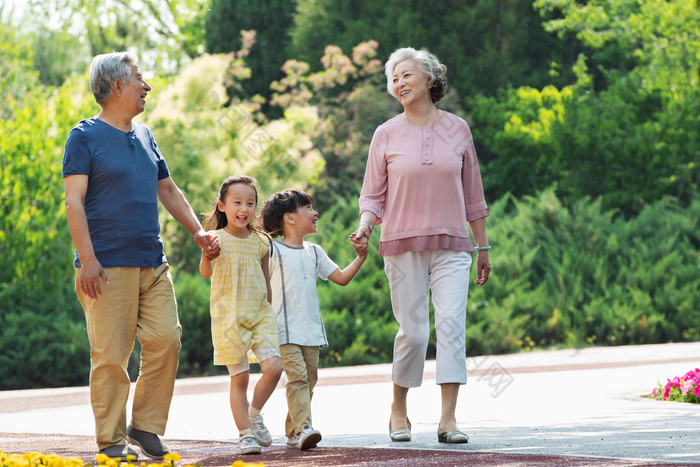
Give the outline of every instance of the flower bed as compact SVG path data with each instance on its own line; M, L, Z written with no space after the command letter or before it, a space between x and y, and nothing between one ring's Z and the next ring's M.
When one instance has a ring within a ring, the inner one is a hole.
M37 452L29 452L22 454L5 453L0 449L0 467L38 467L42 466L53 467L86 467L82 459L78 458L63 458L55 454L44 454ZM176 467L176 463L181 459L181 455L174 453L165 454L164 460L160 463L151 463L147 464L144 462L134 464L136 456L127 456L128 460L124 463L124 466L144 467ZM103 454L97 454L95 467L99 466L112 467L117 467L123 463L116 459L112 459ZM230 465L233 467L265 467L262 463L251 464L239 460ZM200 467L199 464L195 465L186 465L182 467ZM92 467L92 463L86 465Z
M658 387L653 390L647 397L659 400L695 403L700 403L700 369L697 368L688 372L681 377L676 376L672 379L667 379L665 386L658 382Z

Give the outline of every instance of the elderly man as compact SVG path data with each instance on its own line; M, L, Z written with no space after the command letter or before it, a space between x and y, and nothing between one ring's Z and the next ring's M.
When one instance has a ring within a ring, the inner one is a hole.
M192 234L196 243L208 254L217 250L216 241L205 232L185 197L170 177L166 163L148 126L131 120L143 111L147 94L151 89L138 66L136 54L124 52L100 55L94 58L90 68L90 86L101 111L97 116L81 121L69 134L63 159L63 173L65 188L65 205L70 232L75 246L76 292L84 310L91 351L90 394L96 425L96 440L101 453L125 460L127 455L137 456L126 441L139 446L146 456L160 460L169 451L158 435L164 435L177 370L181 331L172 281L159 232L158 199L172 216ZM142 346L140 370L136 385L130 426L126 425L126 405L130 388L127 365L137 336Z

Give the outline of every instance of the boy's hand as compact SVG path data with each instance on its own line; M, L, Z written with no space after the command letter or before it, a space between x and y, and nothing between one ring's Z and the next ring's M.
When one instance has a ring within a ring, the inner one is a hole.
M349 235L349 238L353 244L367 245L369 240L367 236L359 236L358 238L357 232L354 232Z
M349 238L353 245L353 247L358 256L362 257L366 257L368 254L368 241L367 237L363 236L358 238L355 233L351 233Z
M368 246L366 245L357 244L353 243L353 247L355 251L359 257L366 257L368 254Z

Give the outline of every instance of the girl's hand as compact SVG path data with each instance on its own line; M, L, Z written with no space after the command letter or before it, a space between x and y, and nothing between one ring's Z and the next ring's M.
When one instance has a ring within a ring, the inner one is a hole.
M203 248L203 257L210 261L216 258L220 254L220 250L219 237L212 232L207 232L206 236L209 241L209 249Z

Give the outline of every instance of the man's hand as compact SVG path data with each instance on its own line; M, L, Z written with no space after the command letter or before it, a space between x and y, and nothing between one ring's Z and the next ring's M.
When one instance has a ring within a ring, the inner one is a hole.
M81 262L80 275L80 287L82 292L87 296L93 299L98 299L98 295L102 294L100 286L100 278L104 281L105 285L109 285L108 279L100 263L96 259L93 261Z
M195 242L202 248L204 257L210 261L214 259L219 255L220 252L219 237L212 232L207 232L202 229L195 234Z

